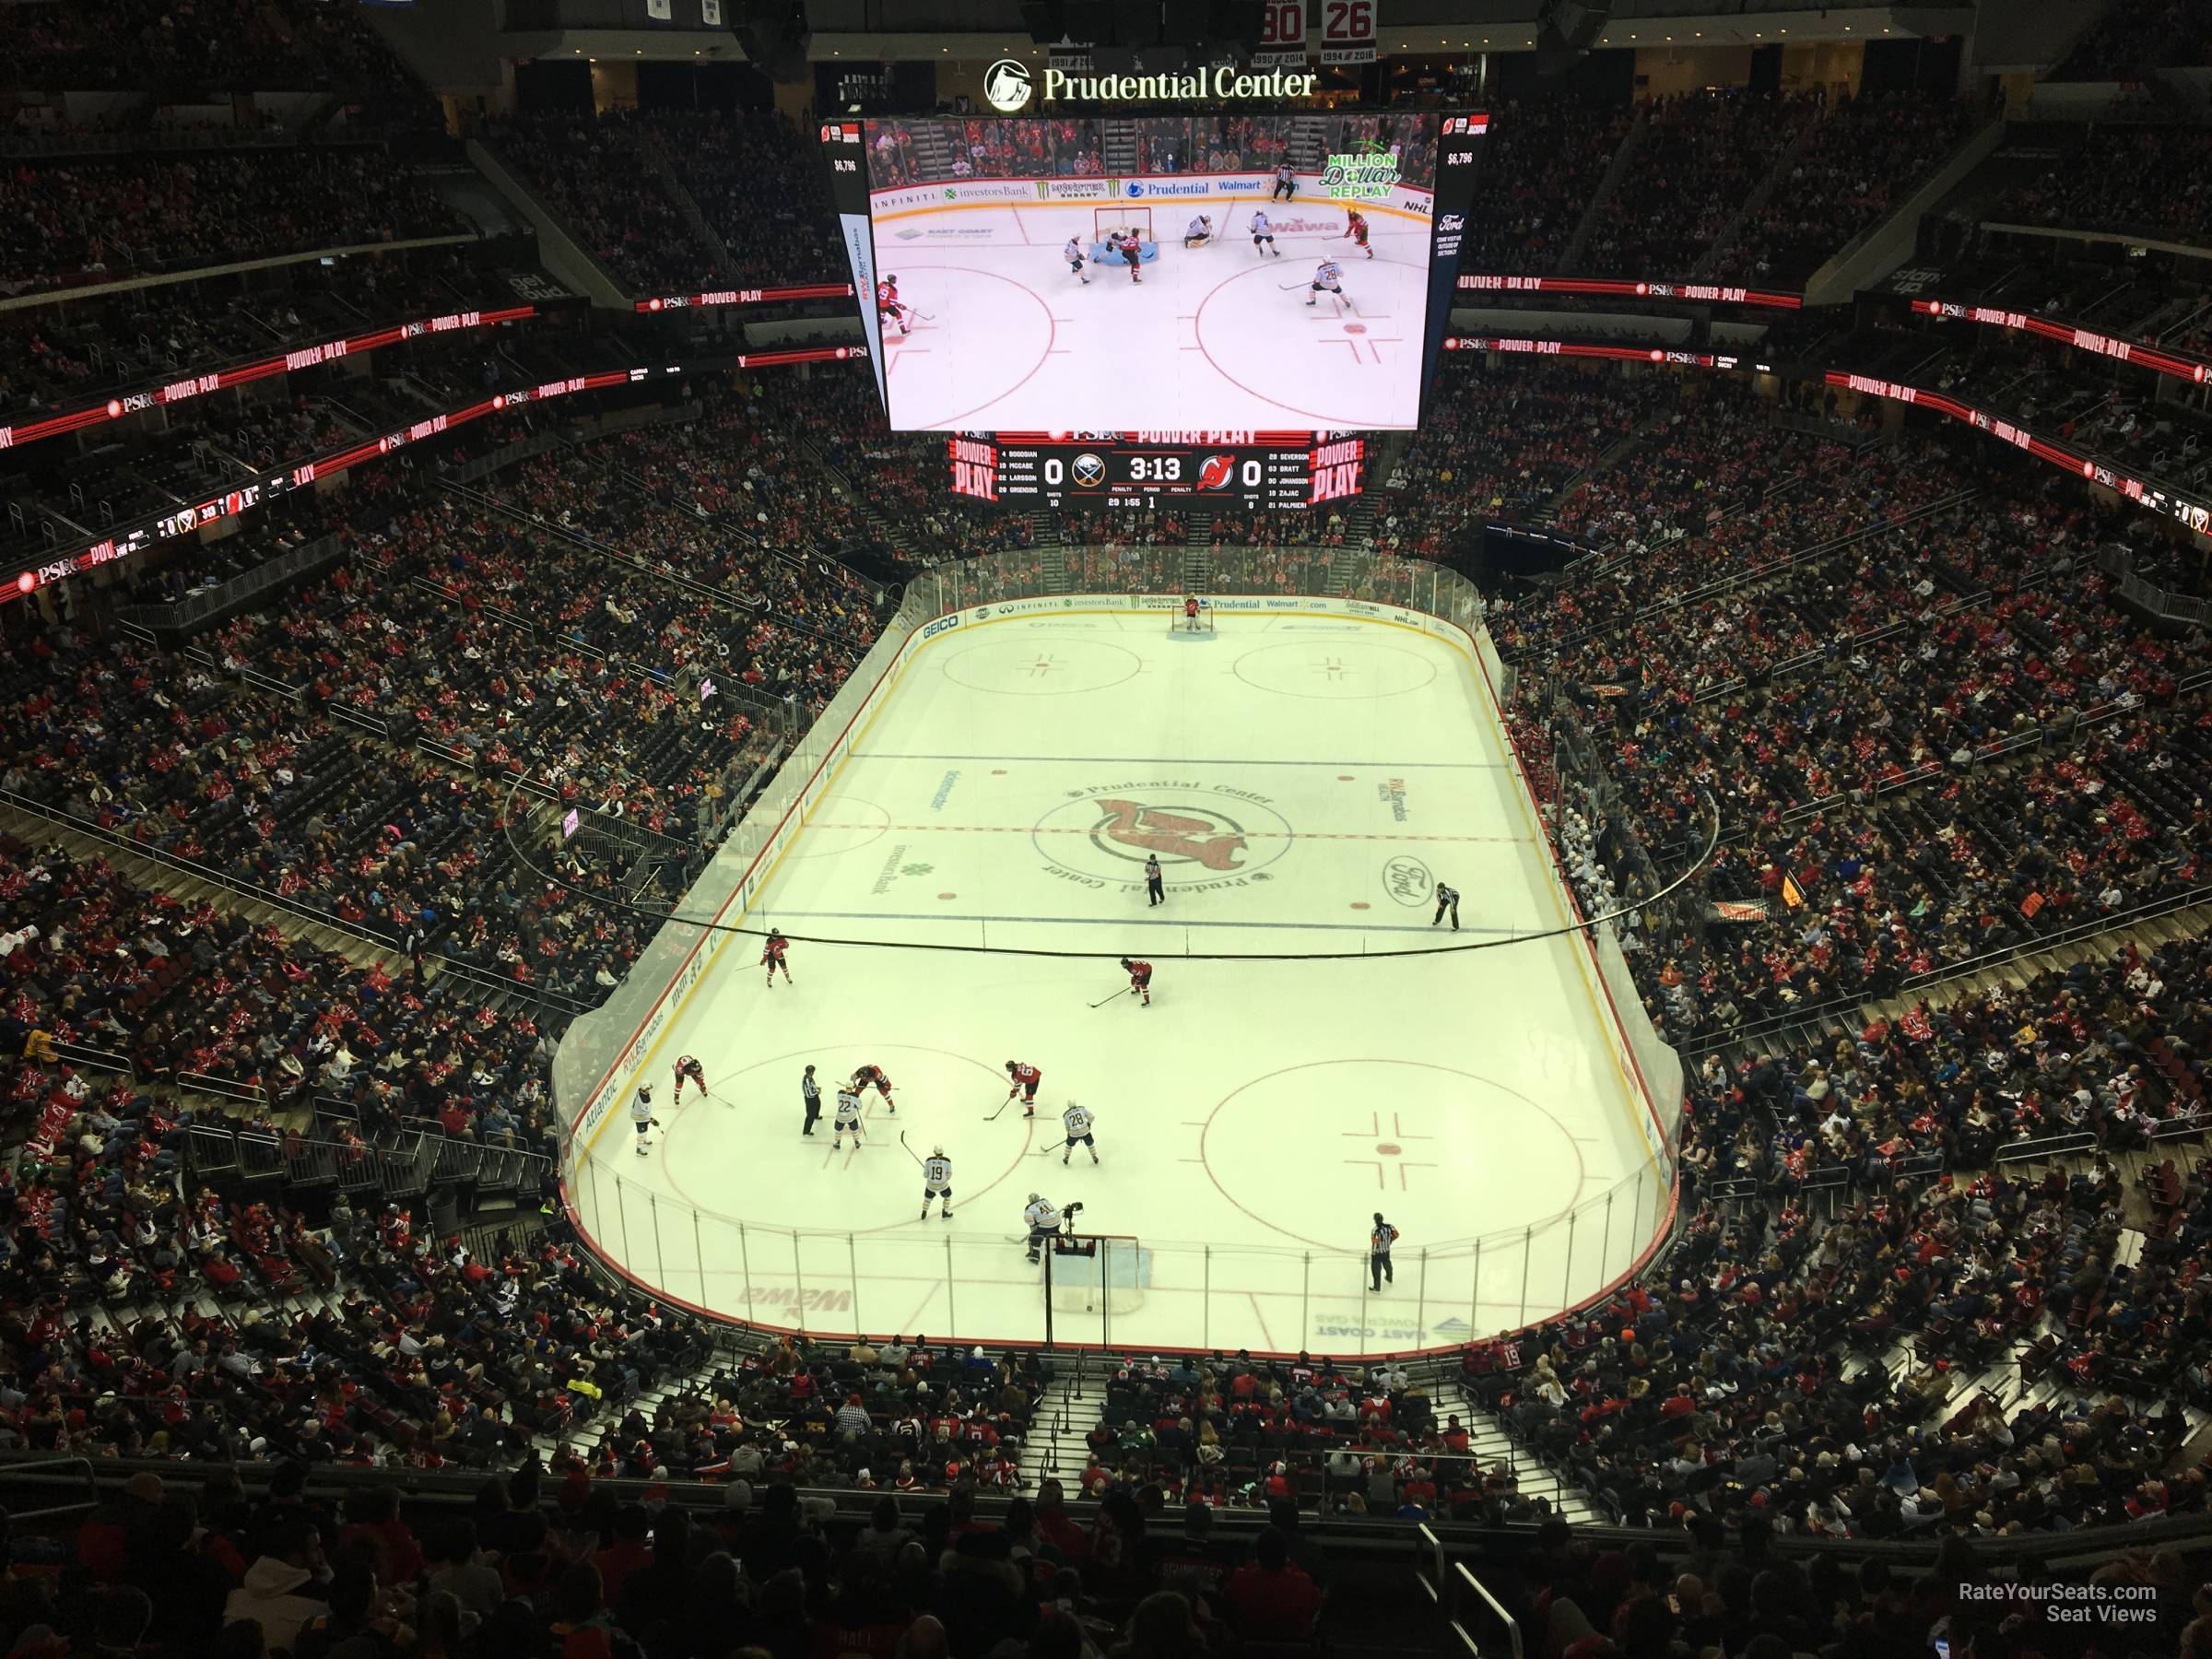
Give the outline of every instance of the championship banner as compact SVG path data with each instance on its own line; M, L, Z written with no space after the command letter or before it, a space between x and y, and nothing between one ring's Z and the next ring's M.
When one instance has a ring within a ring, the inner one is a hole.
M701 20L703 26L711 28L720 28L723 24L722 0L701 0Z
M1321 16L1321 63L1325 66L1365 65L1377 60L1375 0L1318 0Z
M648 18L652 20L667 22L673 20L673 0L647 0L646 8Z
M1306 41L1308 25L1305 0L1263 0L1257 48L1251 60L1253 68L1300 68L1305 64L1307 53Z

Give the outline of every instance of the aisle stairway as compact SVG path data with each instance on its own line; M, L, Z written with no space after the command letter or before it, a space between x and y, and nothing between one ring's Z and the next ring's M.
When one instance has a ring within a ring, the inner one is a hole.
M1618 189L1631 159L1646 135L1649 106L1640 105L1635 117L1584 210L1552 274L1572 274L1577 272L1603 212Z
M1116 1361L1079 1354L1058 1359L1054 1377L1042 1398L1019 1460L1022 1490L1034 1493L1047 1478L1056 1478L1072 1492L1090 1455L1086 1438L1101 1421ZM1545 1499L1566 1519L1583 1523L1600 1519L1597 1510L1580 1493L1567 1489L1557 1476L1514 1442L1500 1421L1470 1399L1441 1366L1435 1379L1423 1382L1440 1424L1455 1415L1470 1435L1470 1453L1486 1472L1501 1465L1513 1470L1524 1495ZM1310 1510L1321 1492L1319 1468L1300 1481L1308 1492Z
M1102 154L1106 172L1112 178L1124 178L1138 171L1138 145L1136 123L1133 120L1109 120L1100 124Z

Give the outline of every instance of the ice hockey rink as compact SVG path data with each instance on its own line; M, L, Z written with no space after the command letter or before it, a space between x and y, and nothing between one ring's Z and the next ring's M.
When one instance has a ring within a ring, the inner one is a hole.
M909 429L1057 430L1079 409L1085 425L1101 429L1394 429L1416 424L1427 295L1428 225L1370 204L1371 260L1344 236L1345 207L1333 202L1286 202L1271 208L1280 258L1257 254L1245 229L1258 202L1159 200L1113 206L1090 203L933 206L878 216L875 224L877 271L898 278L900 298L916 312L907 335L887 326L882 347L891 425ZM1100 212L1112 220L1148 209L1159 254L1133 283L1125 265L1086 265L1087 287L1071 274L1062 251L1072 235L1089 252ZM1325 256L1338 260L1344 294L1306 304L1314 270ZM1187 222L1203 210L1213 218L1219 241L1194 250L1181 245Z
M596 1247L644 1283L718 1314L806 1329L1005 1341L1055 1341L1337 1354L1440 1347L1552 1314L1617 1278L1661 1223L1665 1198L1643 1097L1579 936L1557 934L1566 909L1488 689L1461 649L1417 630L1334 616L1226 615L1211 637L1175 634L1157 613L1018 617L958 629L922 645L774 872L747 924L789 933L794 983L764 985L756 938L734 935L634 1077L653 1082L663 1124L643 1157L619 1109L583 1157L573 1201ZM800 1078L814 1063L825 1094L865 1062L891 1074L897 1114L870 1091L862 1144L833 1148L828 1117L803 1138ZM1102 1258L1056 1260L1052 1293L1026 1257L1021 1212L1031 1193L1083 1206L1076 1228L1112 1238ZM954 1161L955 1217L921 1219L921 1176L913 1154L941 1144ZM1375 1210L1399 1229L1393 1284L1371 1292L1366 1245ZM1062 1163L1060 1112L1072 1099L1094 1112L1098 1156ZM1036 1117L1006 1102L1008 1059L1042 1069ZM702 1060L712 1093L669 1100L677 1054ZM1123 953L1155 961L1152 1006L1124 992ZM1433 881L1460 889L1462 933L1431 925ZM1168 902L1147 907L1141 862L1160 854Z

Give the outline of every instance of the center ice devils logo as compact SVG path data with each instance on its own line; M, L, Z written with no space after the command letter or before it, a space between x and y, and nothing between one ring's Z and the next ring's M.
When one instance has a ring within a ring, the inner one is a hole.
M986 72L984 93L985 100L994 110L1006 114L1018 112L1029 103L1032 93L1032 79L1030 69L1012 58L1003 58L992 64Z
M1099 833L1116 844L1174 858L1193 860L1209 870L1227 871L1241 867L1236 855L1246 848L1246 838L1233 828L1224 830L1219 818L1202 818L1145 806L1142 802L1123 799L1101 799L1096 804L1108 816L1100 823Z

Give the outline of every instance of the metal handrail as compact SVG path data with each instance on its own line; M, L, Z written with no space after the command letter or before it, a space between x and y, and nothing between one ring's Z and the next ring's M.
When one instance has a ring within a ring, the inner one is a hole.
M1472 1572L1464 1561L1454 1566L1453 1573L1463 1588L1473 1592L1505 1628L1512 1659L1524 1659L1524 1639L1519 1621L1504 1608ZM1462 1619L1455 1614L1452 1620L1452 1630L1474 1654L1480 1649L1465 1630Z
M33 1473L43 1470L81 1471L87 1494L86 1501L28 1511L14 1511L9 1517L13 1523L19 1523L58 1518L97 1508L100 1499L99 1484L91 1461L86 1456L38 1460L6 1465L11 1473Z
M1678 1046L1686 1058L1755 1041L1798 1026L1816 1025L1862 1010L1869 1002L1912 995L1934 987L2017 959L2130 928L2149 920L2212 900L2212 884L2189 888L2160 900L2086 922L2012 948L1987 953L1902 982L1896 987L1877 996L1848 996L1739 1025L1725 1031L1688 1039Z
M400 941L371 932L336 915L267 888L244 882L214 866L136 841L98 822L82 819L11 790L0 788L0 802L60 828L110 843L129 855L145 858L225 890L247 901L265 904L300 919L328 927L383 951L398 953ZM504 980L450 956L432 952L425 959L440 963L441 973L454 974L470 983L513 992L554 1004L571 1013L588 1012L595 1005L547 986Z

